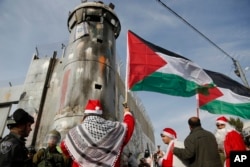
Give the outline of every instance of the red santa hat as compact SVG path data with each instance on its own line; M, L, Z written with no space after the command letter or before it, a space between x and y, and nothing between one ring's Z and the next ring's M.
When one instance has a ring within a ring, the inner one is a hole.
M228 120L226 117L222 116L216 119L216 123L221 124L225 124L229 121Z
M84 113L87 114L96 114L100 115L102 114L102 110L101 105L99 100L89 100L86 106L85 111Z
M161 134L165 136L167 136L173 139L176 139L177 138L177 134L176 133L173 129L169 128L165 128L165 130L164 128Z

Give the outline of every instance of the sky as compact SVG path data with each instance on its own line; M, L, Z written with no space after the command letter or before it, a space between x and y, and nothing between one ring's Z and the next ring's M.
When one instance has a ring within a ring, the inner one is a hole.
M231 57L239 61L249 83L250 81L250 1L248 0L184 0L161 0L165 4L188 22L226 52L229 56L223 53L172 13L157 0L103 0L105 4L113 3L116 6L114 10L120 20L121 26L121 31L119 36L116 41L117 56L125 68L126 61L126 40L127 31L130 30L146 40L173 52L177 53L193 61L203 68L224 74L241 83L243 82L234 74L234 67ZM40 55L47 54L51 56L54 50L60 50L61 43L67 44L69 36L67 25L68 13L81 3L82 0L0 0L0 87L8 86L10 81L12 85L19 85L23 83L33 55L37 47ZM141 91L135 93L139 97L154 128L155 132L156 145L161 145L165 147L161 140L160 135L161 131L166 127L175 129L179 140L183 141L190 131L188 127L187 120L192 116L196 116L197 114L195 97L185 98L150 92ZM204 128L212 132L215 130L215 120L219 115L210 114L206 111L199 111L199 115ZM229 118L234 116L226 115ZM248 120L240 119L244 122Z

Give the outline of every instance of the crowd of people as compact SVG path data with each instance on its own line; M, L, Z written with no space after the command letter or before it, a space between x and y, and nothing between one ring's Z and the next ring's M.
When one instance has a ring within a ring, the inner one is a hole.
M191 167L230 167L230 151L246 151L249 146L250 128L243 130L243 135L241 134L230 125L228 119L223 116L217 118L215 124L216 126L216 130L214 134L202 128L200 119L197 117L192 117L188 120L188 124L190 129L190 133L182 143L177 140L177 133L173 129L169 128L165 128L161 134L162 139L163 143L167 144L168 148L165 154L157 157L156 162L158 166L167 167L176 166L180 167L184 166Z
M0 166L4 167L79 167L86 166L84 167L99 166L108 167L110 166L119 167L124 146L128 143L133 133L135 124L134 118L128 107L124 107L124 117L122 122L107 120L103 118L103 114L102 107L99 100L89 100L84 111L84 116L81 123L69 131L65 138L61 140L61 134L55 129L49 132L46 138L46 148L42 148L37 151L29 151L26 147L26 138L32 130L31 126L34 122L34 118L21 108L16 110L7 121L7 126L10 131L10 133L1 139L0 146Z
M81 123L72 129L67 133L65 138L61 139L60 133L54 129L49 132L45 139L46 146L36 151L35 146L26 147L26 139L32 130L31 125L35 122L34 118L21 108L17 109L7 121L7 127L11 132L0 140L0 166L7 167L92 167L96 166L107 167L119 167L121 163L121 158L123 149L130 140L134 130L135 124L135 120L128 107L124 107L124 117L122 122L107 120L103 118L103 114L102 107L99 100L89 100L84 110L84 115ZM158 145L155 153L151 154L149 149L144 150L144 155L139 159L132 153L128 153L126 164L122 165L129 167L207 167L230 167L230 151L244 151L249 150L250 140L250 127L243 128L243 135L233 128L226 117L222 116L215 121L216 130L214 134L202 127L199 117L191 117L188 121L190 132L183 142L177 139L177 133L173 128L167 127L162 130L161 135L163 143L167 145L167 151L162 151L160 145Z

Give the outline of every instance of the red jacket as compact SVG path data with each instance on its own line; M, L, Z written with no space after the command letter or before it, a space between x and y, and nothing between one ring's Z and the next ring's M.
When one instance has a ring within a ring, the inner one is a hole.
M230 167L230 151L246 151L246 147L244 141L242 137L237 131L233 130L229 132L228 132L225 138L224 143L224 148L226 160L225 159L226 167Z

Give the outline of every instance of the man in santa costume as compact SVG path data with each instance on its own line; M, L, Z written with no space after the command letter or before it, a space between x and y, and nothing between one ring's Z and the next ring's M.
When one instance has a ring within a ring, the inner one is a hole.
M70 156L73 160L73 167L94 167L98 166L107 167L120 167L120 159L123 148L129 141L133 133L135 122L134 124L134 119L128 107L124 107L124 117L123 122L118 122L107 120L102 117L103 111L99 100L89 100L86 106L82 123L69 131L64 140L62 141L61 146L63 152L66 156Z
M224 167L230 167L230 151L245 151L246 149L243 138L240 133L233 128L228 122L228 120L226 117L222 116L216 119L216 124L217 128L215 134L216 139L218 144L219 151L225 152L224 153L225 159L224 163Z
M165 155L162 154L158 160L158 162L159 166L164 167L184 167L186 166L184 162L180 160L177 156L173 155L173 151L172 151L175 146L180 148L184 148L184 143L179 141L177 141L177 135L175 131L173 129L169 128L164 128L161 134L161 137L163 142L168 145L168 148Z

